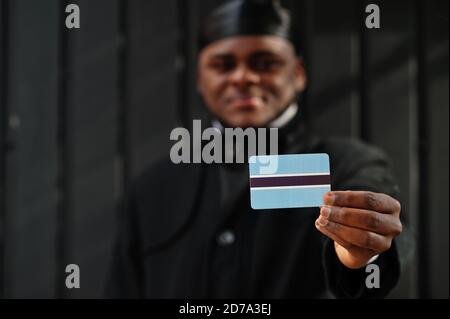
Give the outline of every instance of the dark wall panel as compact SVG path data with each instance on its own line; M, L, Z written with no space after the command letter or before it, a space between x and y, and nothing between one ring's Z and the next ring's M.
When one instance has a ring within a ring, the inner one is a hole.
M80 265L81 281L81 288L68 292L68 297L101 298L111 252L116 216L116 207L115 202L117 198L116 171L118 131L118 73L119 67L118 50L119 46L118 1L106 0L94 1L82 0L75 2L80 6L81 16L81 28L67 31L68 39L67 131L68 175L69 188L67 202L66 248L68 252L66 262Z
M6 212L6 171L5 162L7 149L6 144L6 124L7 113L6 104L7 100L6 93L7 88L6 84L7 70L7 47L7 27L8 25L6 1L0 0L0 298L4 297L4 265L5 255L4 251L5 245L5 234L6 228L5 224Z
M449 174L449 82L448 74L449 66L449 38L448 1L426 2L426 41L425 45L426 51L426 79L428 83L427 102L429 114L427 118L427 128L429 128L429 157L428 161L429 177L429 210L420 212L427 215L430 219L427 232L430 236L429 245L429 252L430 264L429 273L425 275L430 277L429 286L430 297L437 298L449 298L449 214L449 206L448 202L449 186L448 178Z
M356 124L359 116L358 107L357 79L358 73L358 34L355 28L356 22L355 12L351 1L345 2L333 2L323 0L314 1L311 14L313 18L309 45L311 45L309 56L308 66L311 74L311 78L308 84L310 97L308 106L315 131L322 136L336 135L341 136L357 136L359 131Z
M414 25L415 9L410 1L382 1L377 3L380 7L381 13L381 28L368 30L366 34L367 39L368 85L367 95L370 116L369 120L370 124L368 134L370 141L381 147L392 158L394 171L398 179L401 193L402 217L410 220L410 225L397 239L404 266L401 281L392 297L403 296L415 297L412 290L417 273L417 264L412 239L413 234L417 234L417 221L418 189L416 172L418 168L417 138L418 130L416 120L418 107L417 97L414 93L417 86L417 60L415 52L415 29ZM402 15L396 14L402 10Z
M179 118L178 114L177 95L178 82L176 65L178 45L177 14L177 1L158 1L134 0L128 2L128 36L127 57L128 71L126 76L128 80L127 87L128 96L127 103L129 118L129 143L131 151L130 163L132 177L140 174L148 165L157 160L168 156L171 144L169 139L170 133Z
M57 169L56 119L57 101L57 93L58 16L56 0L29 1L18 0L9 2L10 37L8 82L10 139L14 145L14 150L7 159L8 181L8 200L5 277L7 281L6 296L16 298L55 297L56 252L55 248L57 191L56 187Z

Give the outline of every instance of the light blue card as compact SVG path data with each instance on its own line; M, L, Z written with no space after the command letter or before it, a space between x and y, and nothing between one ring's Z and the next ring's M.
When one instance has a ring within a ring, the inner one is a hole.
M258 209L292 208L309 207L319 207L323 205L323 196L331 190L331 180L329 158L328 154L295 154L293 155L276 155L252 156L249 161L251 208Z

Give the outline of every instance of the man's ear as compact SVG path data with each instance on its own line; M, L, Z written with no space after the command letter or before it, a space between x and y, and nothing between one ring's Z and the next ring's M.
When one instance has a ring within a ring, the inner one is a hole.
M201 96L203 92L203 87L201 69L201 65L202 53L199 53L197 57L195 68L196 72L196 87L197 91Z
M201 94L202 94L203 89L202 86L201 79L200 70L197 69L196 72L196 88L198 93Z
M302 57L298 57L296 58L295 67L295 85L298 92L302 92L305 90L307 83L307 78L306 71L304 65L304 61Z

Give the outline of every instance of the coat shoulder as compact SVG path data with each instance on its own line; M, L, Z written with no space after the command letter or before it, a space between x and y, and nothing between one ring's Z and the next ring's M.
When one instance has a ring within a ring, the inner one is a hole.
M379 160L388 161L388 158L384 151L377 147L357 139L345 137L333 137L331 138L327 138L322 140L321 145L324 151L328 153L337 159L342 160L346 160L351 159L355 160L366 161Z
M368 190L385 193L395 197L399 197L399 190L397 181L393 173L393 167L390 159L384 151L378 147L352 138L335 137L322 140L320 150L321 151L328 154L330 158L330 165L332 176L332 183L336 190L344 190L348 189L357 190Z

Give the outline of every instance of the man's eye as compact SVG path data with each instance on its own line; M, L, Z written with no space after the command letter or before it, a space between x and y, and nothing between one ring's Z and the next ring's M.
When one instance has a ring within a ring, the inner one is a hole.
M228 61L224 60L226 61L215 61L210 63L209 66L210 68L215 70L219 72L227 72L231 70L235 67L235 65L233 61Z
M259 71L265 72L272 71L281 66L281 62L277 60L271 59L264 59L262 60L257 60L252 62L251 65L251 66L254 70Z

